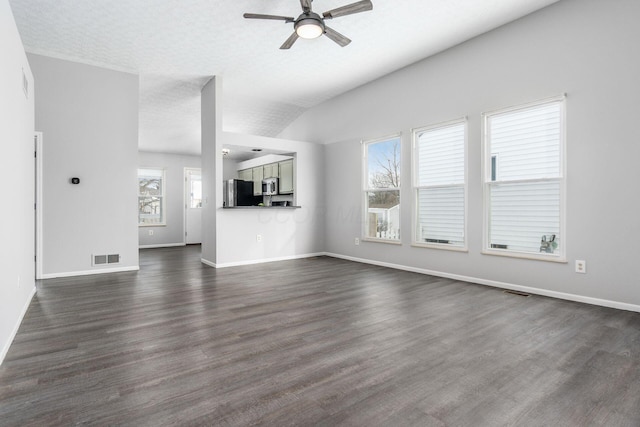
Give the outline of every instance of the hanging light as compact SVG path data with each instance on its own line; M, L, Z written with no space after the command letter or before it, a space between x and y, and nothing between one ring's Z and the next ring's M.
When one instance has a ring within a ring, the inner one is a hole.
M294 25L297 35L302 38L307 39L313 39L319 37L323 34L325 30L324 25L320 16L312 12L304 15L305 17L296 21Z

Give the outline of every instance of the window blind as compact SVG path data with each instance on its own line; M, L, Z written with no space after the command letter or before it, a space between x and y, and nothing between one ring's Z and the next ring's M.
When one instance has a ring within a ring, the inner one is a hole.
M416 186L417 212L416 239L418 243L431 243L464 246L465 236L465 122L458 123L420 130L416 134L417 167Z

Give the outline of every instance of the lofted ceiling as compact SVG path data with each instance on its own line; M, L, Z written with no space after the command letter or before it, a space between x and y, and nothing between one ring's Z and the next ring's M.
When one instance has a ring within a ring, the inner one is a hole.
M302 10L298 0L9 0L25 47L28 52L140 74L140 150L195 154L200 152L200 90L212 75L223 76L223 127L225 131L271 136L276 136L307 109L349 90L549 5L559 0L373 0L373 10L328 21L328 25L354 41L343 49L326 37L312 40L299 39L290 50L279 50L280 45L294 32L292 24L279 21L243 19L243 12L291 16L298 16ZM356 1L352 0L314 0L313 9L319 13Z

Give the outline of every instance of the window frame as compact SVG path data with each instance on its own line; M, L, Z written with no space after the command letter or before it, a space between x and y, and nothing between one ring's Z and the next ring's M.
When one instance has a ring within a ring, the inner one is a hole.
M566 154L567 139L566 100L566 94L559 95L488 112L482 113L482 177L483 199L483 233L482 254L561 263L567 263L567 253L566 200L566 177L567 173ZM547 104L560 103L560 128L559 135L560 141L559 154L559 175L554 177L535 178L512 180L500 180L499 169L496 173L496 181L491 181L491 162L493 156L497 156L496 162L499 166L499 152L491 153L490 130L489 121L491 117L507 113L525 110ZM562 243L557 254L528 252L490 247L491 195L490 189L492 185L501 185L535 183L538 182L559 182L559 233Z
M137 167L137 176L138 190L137 194L138 210L138 227L163 227L167 225L166 197L166 169L162 167ZM139 178L140 176L139 171L142 170L153 170L162 172L161 180L162 184L161 203L162 221L159 223L140 223L140 214L139 203L141 197L150 197L148 196L142 196L139 191L140 186L139 183Z
M402 214L401 202L402 200L402 172L403 168L402 163L402 132L397 133L378 138L365 140L361 140L362 151L361 202L362 221L361 236L361 241L381 243L397 245L401 245L401 232L397 239L387 239L368 236L367 232L369 224L368 205L368 192L375 192L398 191L399 203L398 228L401 230ZM399 143L400 174L399 187L391 187L383 189L370 189L368 186L369 177L368 162L368 147L373 144L390 141L397 139Z
M417 247L462 252L468 252L468 154L468 119L465 115L465 117L416 128L412 130L412 153L411 151L413 205L412 214L412 246ZM464 181L462 185L458 184L448 184L425 186L419 186L419 179L418 134L426 131L458 125L463 123L464 131ZM419 192L421 189L454 187L459 187L463 186L464 202L464 223L463 227L464 237L463 245L457 246L447 243L425 242L421 242L417 240L419 212Z

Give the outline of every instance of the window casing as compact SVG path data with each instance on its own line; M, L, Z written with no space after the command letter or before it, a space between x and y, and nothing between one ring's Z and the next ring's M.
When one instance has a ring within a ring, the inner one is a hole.
M413 245L455 250L466 250L466 198L467 192L466 183L467 179L466 164L466 119L458 120L413 130L413 154L414 216Z
M363 142L363 187L364 223L363 240L400 243L400 191L401 169L401 135L395 135L390 137Z
M565 223L565 98L562 96L538 102L484 114L484 252L490 254L530 258L564 262L566 250Z
M155 168L142 168L138 170L138 222L139 226L153 226L166 225L165 210L165 174L163 169Z

